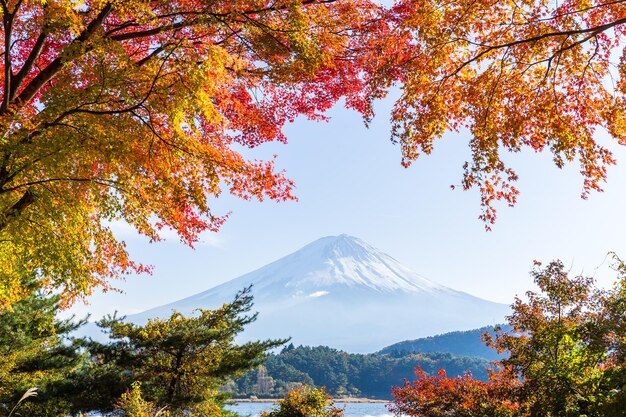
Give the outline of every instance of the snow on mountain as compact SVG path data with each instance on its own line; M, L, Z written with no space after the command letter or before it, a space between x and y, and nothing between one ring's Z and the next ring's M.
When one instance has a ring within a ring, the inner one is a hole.
M345 235L321 238L297 251L261 268L196 295L128 317L131 322L143 323L152 317L167 317L174 310L189 315L195 308L215 308L231 300L238 291L251 284L255 302L254 310L259 312L258 320L243 331L242 340L291 337L294 344L325 345L353 352L372 352L395 342L455 330L464 330L502 322L508 311L508 306L491 302L446 287L426 279L360 239Z

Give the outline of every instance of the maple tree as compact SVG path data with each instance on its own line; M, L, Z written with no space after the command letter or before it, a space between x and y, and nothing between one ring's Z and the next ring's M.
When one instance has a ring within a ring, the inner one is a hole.
M434 141L450 130L468 129L473 158L466 166L462 188L480 188L484 219L489 224L495 220L494 201L514 204L518 193L513 184L518 176L503 160L502 151L551 149L558 167L578 158L584 180L584 194L599 189L608 165L615 163L612 153L593 138L597 129L605 129L622 145L626 139L625 58L612 70L610 58L621 49L626 13L622 0L510 1L475 1L397 0L386 10L371 0L180 0L171 2L139 0L0 0L1 25L0 98L0 309L28 295L19 278L35 270L43 287L58 290L67 304L99 287L109 290L113 278L150 269L130 259L124 245L111 233L110 222L124 221L154 241L163 227L175 230L183 242L192 245L203 230L217 230L226 217L212 211L212 201L225 190L241 198L292 200L292 182L270 162L245 158L240 150L271 141L286 141L281 128L300 115L317 120L340 99L370 119L373 99L383 97L394 82L403 90L392 114L394 140L401 144L405 166L432 149Z
M218 229L225 217L211 211L211 200L225 190L241 198L292 200L292 184L271 162L247 159L238 150L271 141L285 141L281 126L299 116L317 120L343 96L346 105L370 117L372 94L363 93L367 78L362 62L371 42L383 38L385 27L378 18L380 7L367 0L179 0L175 1L119 0L0 0L2 51L0 75L0 309L27 295L19 277L34 270L43 288L57 289L66 305L97 287L111 288L110 279L149 269L131 260L123 243L112 234L110 221L124 221L154 241L163 227L175 230L183 242L192 245L202 231Z
M475 380L469 375L459 378L447 378L444 372L436 376L428 376L421 370L416 370L417 380L393 389L394 398L393 411L411 416L542 416L546 417L589 416L624 416L626 412L623 406L626 370L624 347L625 336L624 317L626 268L622 262L618 263L618 283L614 289L605 291L595 288L591 278L582 276L570 277L561 261L554 261L545 266L537 263L532 275L541 292L527 292L527 301L516 299L508 320L512 330L506 332L498 331L494 337L487 332L484 336L486 344L505 354L504 358L498 361L487 382Z
M451 378L446 376L445 370L440 370L437 375L428 375L419 367L414 371L417 379L411 382L406 380L404 385L392 388L394 400L389 409L397 415L405 415L411 417L511 417L519 415L520 406L518 402L510 400L511 393L518 389L519 384L514 375L509 372L491 372L487 382L474 379L469 373L461 377Z
M480 0L468 2L463 0L397 0L387 16L393 23L391 51L383 55L389 59L379 61L378 82L384 85L400 79L402 94L392 113L393 139L402 145L403 163L408 166L421 155L431 153L436 140L449 130L468 135L472 158L464 165L463 189L478 187L482 197L482 218L488 227L495 219L494 203L499 200L513 206L519 193L514 184L518 174L504 161L503 154L528 148L538 152L549 149L557 166L562 168L567 162L578 160L584 181L583 198L592 190L601 190L601 183L606 179L607 167L615 163L612 153L593 136L597 131L606 131L621 145L626 144L626 58L623 54L626 17L626 7L623 0L566 0L562 1L512 0Z
M583 276L569 277L562 262L554 261L543 267L539 262L531 273L542 293L527 292L527 301L516 299L513 305L513 314L507 318L513 332L507 333L496 333L495 339L486 335L487 344L509 355L498 363L506 369L510 369L523 378L523 388L519 393L519 399L528 405L530 415L562 416L577 415L604 415L597 411L597 403L606 402L612 395L605 384L605 375L608 368L605 363L610 350L602 338L608 333L598 318L602 316L603 306L597 300L601 299L600 291L594 288L592 278Z

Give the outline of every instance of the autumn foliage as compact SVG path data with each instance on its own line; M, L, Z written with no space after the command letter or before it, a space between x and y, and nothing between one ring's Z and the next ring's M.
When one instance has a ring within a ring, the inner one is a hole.
M447 377L445 370L440 370L438 375L429 376L419 367L415 370L416 380L412 382L406 381L404 386L393 387L392 394L396 398L390 409L395 413L412 417L443 417L452 415L456 417L501 417L518 415L520 407L518 403L509 399L519 384L514 377L509 374L492 372L488 382L476 380L469 373L461 377L451 378Z
M511 332L497 332L495 338L486 333L485 342L506 355L496 363L487 382L475 380L469 375L457 378L449 378L442 372L436 376L428 376L420 369L416 370L417 380L393 389L395 400L391 408L394 412L414 416L432 417L447 416L463 417L476 416L562 417L577 416L625 416L626 410L623 406L626 371L624 308L626 301L624 263L618 263L619 279L614 289L605 291L594 288L592 279L584 276L569 277L561 261L554 261L544 267L538 264L532 273L541 293L527 292L527 301L517 299L513 305L513 313L508 318Z
M193 245L201 232L218 230L226 215L214 211L212 201L224 192L246 199L293 200L293 183L270 161L256 161L244 150L272 141L286 141L282 127L300 116L318 121L339 100L371 119L373 102L395 86L402 91L392 113L392 139L401 145L404 165L433 150L434 142L449 131L468 136L472 156L465 166L462 189L478 188L482 196L483 219L489 226L495 219L494 202L516 203L515 172L504 160L503 151L550 150L558 167L577 159L584 180L583 195L600 188L615 157L597 141L596 132L606 131L621 144L626 143L626 59L611 65L623 47L626 8L623 1L450 0L398 0L384 7L375 0L124 0L0 0L1 27L0 92L0 310L27 296L19 278L35 270L40 285L61 292L66 305L98 288L111 289L111 279L150 269L131 260L123 244L111 232L111 222L125 222L150 239L158 240L162 229L174 229L185 244Z
M389 18L393 23L394 51L378 74L383 81L400 80L402 95L392 112L393 136L401 146L406 166L420 156L431 152L437 140L447 132L457 132L456 136L468 136L472 157L466 165L462 185L464 189L477 187L482 195L483 219L489 224L495 220L494 202L501 200L510 205L514 205L519 191L513 186L518 174L506 162L503 154L527 149L537 152L549 149L556 165L562 168L567 162L578 161L584 182L583 197L593 190L600 190L609 166L616 162L611 152L597 140L596 134L606 130L620 145L626 144L626 59L623 55L626 17L624 1L590 0L539 1L535 0L450 0L397 0L389 12Z
M175 230L183 242L192 245L202 231L217 230L226 217L211 210L211 201L225 191L245 199L293 200L292 184L271 162L245 158L239 151L271 141L286 141L281 127L300 116L317 120L343 96L346 105L370 117L372 95L363 94L366 78L361 63L370 41L376 38L378 7L368 0L313 0L245 1L183 0L177 1L105 0L0 0L2 58L0 69L0 310L26 295L19 278L26 271L37 271L42 286L59 289L66 303L90 293L94 287L110 288L110 279L148 269L130 259L123 244L113 236L110 223L123 220L154 241L162 228Z

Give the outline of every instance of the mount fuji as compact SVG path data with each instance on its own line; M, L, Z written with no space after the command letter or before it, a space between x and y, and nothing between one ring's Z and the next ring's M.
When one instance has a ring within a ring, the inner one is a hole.
M456 330L465 330L502 322L509 310L508 306L485 300L444 286L420 276L391 257L357 238L346 235L321 238L295 252L252 272L190 297L127 317L130 322L143 323L154 317L168 317L173 310L190 315L196 308L215 308L232 300L236 293L251 284L254 298L254 310L259 312L258 319L243 332L240 341L259 339L292 337L292 342L297 345L325 345L351 352L373 352L394 342Z

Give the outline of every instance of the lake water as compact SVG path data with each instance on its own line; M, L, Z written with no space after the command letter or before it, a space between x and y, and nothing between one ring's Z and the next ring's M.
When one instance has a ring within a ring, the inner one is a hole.
M346 403L336 402L335 407L344 408L345 417L393 417L393 414L388 411L385 403ZM228 406L228 409L236 412L243 417L257 417L260 415L261 411L268 410L272 407L273 403L236 403Z

